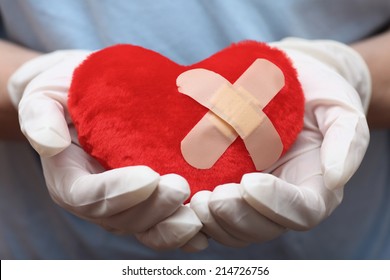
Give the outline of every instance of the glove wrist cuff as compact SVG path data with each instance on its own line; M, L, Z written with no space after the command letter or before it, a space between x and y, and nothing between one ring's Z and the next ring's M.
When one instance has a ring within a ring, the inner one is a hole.
M371 75L368 66L360 54L350 47L340 42L329 40L309 40L294 38L287 38L278 43L272 44L277 47L282 47L282 49L291 49L299 51L320 61L338 73L352 86L353 86L359 95L362 104L365 112L367 114L368 106L370 101L372 89Z
M7 83L7 90L11 101L16 109L23 95L23 93L28 84L37 76L49 68L55 65L66 58L68 56L77 53L86 55L91 51L77 50L61 50L41 55L30 60L29 60L22 65L12 74Z

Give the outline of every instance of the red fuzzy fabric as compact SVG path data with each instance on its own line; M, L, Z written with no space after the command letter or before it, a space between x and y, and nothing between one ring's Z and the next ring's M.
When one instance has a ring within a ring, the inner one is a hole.
M256 171L242 140L238 138L227 150L211 169L199 170L189 165L181 155L180 144L182 140L208 110L189 97L177 91L176 80L177 76L188 69L203 68L217 72L232 83L258 58L268 59L279 67L285 75L285 86L263 110L270 119L281 137L284 147L283 154L290 148L302 128L304 111L304 96L294 68L291 62L284 53L265 44L252 41L245 41L231 46L198 63L188 66L182 66L155 52L134 45L116 45L94 53L75 70L69 94L69 111L78 133L80 143L85 150L102 164L107 169L136 165L147 165L160 174L174 173L179 174L188 180L193 194L200 190L211 190L221 184L234 182L239 183L243 174Z

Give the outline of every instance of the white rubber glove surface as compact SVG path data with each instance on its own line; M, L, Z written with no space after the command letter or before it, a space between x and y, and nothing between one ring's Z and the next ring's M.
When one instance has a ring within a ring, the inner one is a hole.
M108 230L123 234L134 234L144 244L155 249L171 249L181 247L190 250L199 250L207 246L207 240L199 231L202 225L192 209L182 204L191 193L187 181L178 175L170 174L161 176L146 166L132 166L106 171L78 145L77 136L67 111L67 95L73 71L90 53L85 51L60 51L39 57L25 64L9 80L9 91L15 104L19 104L19 116L22 131L36 151L40 154L45 178L50 195L61 206L79 217L100 225Z
M323 221L342 202L344 186L360 165L369 142L369 132L365 116L371 89L370 76L367 67L359 55L346 46L335 42L325 41L309 41L292 39L272 44L284 51L291 59L296 69L305 94L305 108L304 127L293 147L268 170L263 173L253 173L244 175L240 184L228 184L217 187L213 192L203 191L195 194L190 203L204 225L202 231L222 244L235 247L244 246L253 242L262 242L275 238L287 230L308 230Z

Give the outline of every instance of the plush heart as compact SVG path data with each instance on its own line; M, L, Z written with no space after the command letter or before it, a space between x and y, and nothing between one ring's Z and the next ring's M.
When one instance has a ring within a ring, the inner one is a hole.
M284 53L263 43L246 41L231 46L200 62L187 66L180 65L157 53L141 47L126 44L109 47L92 54L75 70L69 93L69 111L77 131L80 143L86 151L108 169L134 165L147 165L161 174L174 173L179 174L188 180L193 194L200 190L211 190L221 184L239 182L243 174L257 171L241 139L237 138L233 143L210 169L198 169L191 166L184 160L180 150L180 142L209 110L177 90L176 80L178 76L189 69L200 68L211 70L221 75L233 84L256 59L261 58L269 60L282 70L285 78L285 85L267 105L263 110L278 132L283 144L283 154L291 147L303 125L304 98L301 86L291 62Z

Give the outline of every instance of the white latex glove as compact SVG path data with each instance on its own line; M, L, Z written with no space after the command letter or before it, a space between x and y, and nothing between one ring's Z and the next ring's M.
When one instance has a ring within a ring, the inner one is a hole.
M19 118L22 131L36 151L40 154L45 178L50 195L61 206L79 217L100 225L110 231L125 234L133 234L144 244L155 249L170 249L179 247L194 251L207 248L207 238L199 232L202 226L194 211L183 204L190 194L189 186L186 180L178 175L172 174L161 176L146 166L133 166L105 171L98 162L87 154L79 147L76 133L67 111L67 95L73 71L90 53L86 51L59 51L33 59L21 67L10 79L8 88L13 101L19 105Z
M230 184L219 186L212 192L205 191L195 194L190 203L204 225L203 232L221 243L231 246L241 246L254 242L262 242L276 237L288 229L299 230L308 230L323 221L342 202L344 186L360 165L369 142L369 132L365 116L371 92L371 82L367 67L361 57L347 46L331 41L309 41L294 38L271 44L284 51L291 59L296 69L305 94L305 106L304 127L292 148L269 169L262 173L245 174L239 184Z

